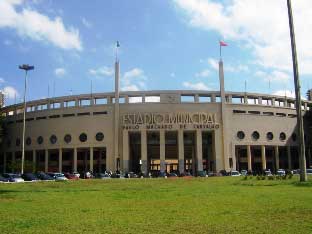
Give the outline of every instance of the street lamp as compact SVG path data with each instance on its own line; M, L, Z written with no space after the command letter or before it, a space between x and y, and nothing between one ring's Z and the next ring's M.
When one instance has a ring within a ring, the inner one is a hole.
M24 168L25 150L25 124L26 106L26 100L27 82L27 75L28 71L33 70L34 70L34 66L31 66L27 64L24 64L19 66L19 69L25 70L25 75L24 92L24 101L23 118L23 124L22 141L22 155L21 170L21 174L25 173L24 172Z
M299 153L300 175L300 181L307 181L306 168L305 148L303 123L302 112L301 108L302 108L301 100L300 87L300 82L298 68L297 55L294 29L292 11L291 0L287 0L288 14L289 21L290 35L291 40L292 56L293 65L294 81L295 88L296 102L297 121L297 125L299 132Z

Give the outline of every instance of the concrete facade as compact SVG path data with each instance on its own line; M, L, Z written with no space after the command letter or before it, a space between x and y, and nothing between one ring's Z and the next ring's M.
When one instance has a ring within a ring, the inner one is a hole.
M119 92L119 105L115 102L116 98L115 93L102 93L61 97L27 102L26 127L25 160L31 162L33 168L24 170L63 171L77 171L82 172L88 170L94 171L111 170L133 171L139 170L146 174L152 170L165 171L193 172L205 170L213 171L241 169L255 170L266 169L275 170L279 168L296 168L298 159L296 155L297 140L295 136L296 132L296 113L293 98L250 93L194 91L171 91ZM0 164L3 171L13 170L8 165L13 162L18 162L21 150L23 107L22 103L2 108L0 113L5 116L6 135L1 147ZM308 111L312 105L311 101L303 101L303 112ZM311 162L311 155L309 147L307 153L307 162ZM114 117L118 107L118 118ZM311 141L307 130L307 141ZM114 134L117 125L118 135ZM224 103L220 102L224 94Z

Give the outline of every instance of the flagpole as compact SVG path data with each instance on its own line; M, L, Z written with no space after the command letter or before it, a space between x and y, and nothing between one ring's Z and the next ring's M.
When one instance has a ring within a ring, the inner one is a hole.
M220 43L220 42L219 40L219 44L220 50L219 48L220 57L220 61L222 61L222 57L221 48L222 47Z

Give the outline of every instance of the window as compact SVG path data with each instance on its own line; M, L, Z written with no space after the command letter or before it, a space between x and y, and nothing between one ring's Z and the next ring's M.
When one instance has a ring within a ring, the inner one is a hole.
M51 144L55 144L57 141L57 137L55 135L51 135L50 140Z
M286 139L286 134L283 132L281 132L280 135L280 140L283 141Z
M273 140L274 136L272 132L268 132L267 135L266 135L268 140Z
M238 131L237 134L237 138L241 140L245 138L245 133L242 131Z
M11 140L9 138L7 141L7 147L10 148L11 146Z
M95 135L97 136L95 136L97 141L102 141L104 138L104 134L101 132L99 132Z
M252 138L253 140L257 140L261 137L260 136L259 132L255 131L252 133Z
M79 139L81 142L86 142L87 140L87 135L85 133L81 133L83 134L80 134Z
M42 144L44 140L42 136L40 136L37 138L37 142L40 146Z
M70 134L66 134L64 137L64 140L67 144L70 143L72 138Z
M29 136L26 140L26 145L31 145L31 138Z
M17 138L16 141L16 146L20 146L21 141L20 138Z

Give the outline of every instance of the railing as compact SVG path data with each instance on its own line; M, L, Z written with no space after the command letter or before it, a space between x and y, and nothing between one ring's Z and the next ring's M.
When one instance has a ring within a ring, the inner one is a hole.
M143 103L221 103L220 92L216 91L199 91L179 90L177 91L138 91L120 92L120 104ZM31 101L27 102L27 112L34 112L44 110L67 108L92 106L97 105L110 105L115 103L114 92L108 93L100 93L76 95L51 98ZM225 97L226 103L230 104L271 106L289 108L295 108L295 99L290 97L261 94L251 93L230 92L226 92ZM12 105L0 109L0 114L7 116L19 114L23 112L23 103ZM309 110L312 105L312 101L303 101L302 110Z

